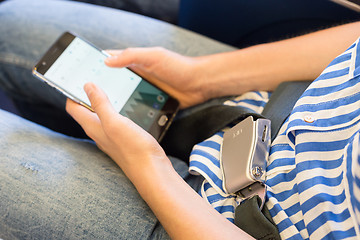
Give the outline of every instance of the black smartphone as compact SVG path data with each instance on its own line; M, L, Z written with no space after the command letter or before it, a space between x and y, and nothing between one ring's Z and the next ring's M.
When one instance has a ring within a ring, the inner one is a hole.
M139 75L127 68L112 68L105 65L104 61L109 55L104 51L96 47L87 41L66 31L50 48L36 65L33 69L33 74L71 99L91 110L91 105L82 87L88 82L92 82L96 84L104 90L115 109L121 114L129 118L151 134L159 141L161 140L172 121L179 107L179 102L168 94L150 83Z

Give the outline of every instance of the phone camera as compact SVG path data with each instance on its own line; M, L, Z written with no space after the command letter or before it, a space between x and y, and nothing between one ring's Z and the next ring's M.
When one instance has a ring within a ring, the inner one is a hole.
M160 95L157 96L157 101L162 102L164 102L165 99L164 96Z

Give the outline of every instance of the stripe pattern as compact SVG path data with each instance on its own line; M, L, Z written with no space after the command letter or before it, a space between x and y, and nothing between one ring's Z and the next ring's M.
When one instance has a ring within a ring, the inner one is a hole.
M359 156L360 102L360 45L358 39L352 46L330 63L324 71L309 87L295 105L290 116L281 128L278 135L272 144L268 162L266 183L268 188L266 203L283 239L355 239L360 236L359 224L360 220L360 160ZM199 194L226 218L233 222L235 206L242 200L231 194L226 194L222 187L223 178L219 159L221 142L225 129L210 138L194 147L190 159L190 172L194 174L201 174L205 179ZM269 93L263 92L250 92L224 104L246 107L256 112L261 113L269 98Z
M220 162L220 150L224 132L226 129L222 130L208 139L194 146L190 156L190 164L189 171L193 174L200 174L205 178L200 191L200 195L226 218L232 222L234 221L234 213L236 205L242 200L233 194L227 194L223 187L223 177ZM226 101L224 104L246 108L257 113L261 113L269 98L270 94L267 92L249 92L232 100Z

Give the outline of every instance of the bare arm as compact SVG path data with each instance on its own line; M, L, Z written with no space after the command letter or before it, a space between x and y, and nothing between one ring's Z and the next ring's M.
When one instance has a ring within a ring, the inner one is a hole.
M284 81L301 80L314 80L329 63L333 59L349 47L360 35L360 22L356 22L281 41L253 46L235 51L193 58L183 56L160 48L131 48L124 51L113 51L114 57L107 60L108 66L119 67L129 66L166 90L180 100L182 107L186 107L200 103L212 98L230 95L238 95L251 90L274 90L278 84Z
M248 235L222 216L215 210L190 187L174 170L171 166L164 166L158 165L146 172L140 179L133 181L138 191L153 211L172 239L254 239ZM144 177L145 174L149 175Z
M207 96L212 97L217 97L227 95L234 95L251 90L274 90L278 84L284 81L305 80L314 80L333 59L347 49L360 35L360 22L349 24L323 30L294 38L271 43L258 45L233 52L218 54L202 58L204 69L209 69L206 71L209 87Z
M252 239L251 237L223 217L201 198L176 172L164 152L154 138L130 120L118 114L110 104L105 94L93 84L87 84L86 88L92 107L96 113L91 112L78 104L68 100L67 105L67 110L104 152L108 154L122 169L135 186L142 197L146 201L168 233L174 239Z

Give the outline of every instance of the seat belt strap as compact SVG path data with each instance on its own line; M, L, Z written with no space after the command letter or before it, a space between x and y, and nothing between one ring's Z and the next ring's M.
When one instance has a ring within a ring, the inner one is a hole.
M243 107L223 105L210 106L199 111L184 117L175 119L161 142L162 147L168 155L187 161L194 145L208 138L231 123L235 123L241 121L249 116L253 116L255 120L264 117L271 120L271 139L274 139L282 124L286 119L297 100L310 83L309 81L282 82L272 94L261 115L255 112Z
M272 219L269 211L264 202L265 198L255 195L244 201L236 207L235 212L234 224L255 238L263 240L281 240L276 226ZM290 114L296 102L311 83L310 81L303 81L299 82L285 82L279 85L277 89L272 94L262 113L264 117L271 120L271 141L273 141L277 135L281 127Z
M292 81L290 82L284 82L280 84L272 94L261 115L270 120L271 120L271 141L273 141L281 127L290 114L294 106L297 101L308 87L312 81Z
M255 119L263 117L261 115L249 110L248 108L223 105L218 105L214 106L211 106L184 117L175 119L168 130L161 142L161 144L167 155L173 156L186 162L188 160L193 147L195 145L210 137L229 124L241 121L247 117L252 115Z
M162 146L167 154L184 160L189 158L192 149L194 145L208 138L228 125L241 121L249 116L253 116L255 119L264 117L271 120L271 140L274 140L280 128L291 112L296 102L309 85L311 81L282 82L272 94L261 115L250 111L246 108L222 105L208 107L188 116L175 120L161 142ZM243 230L257 239L280 239L276 226L272 220L266 205L261 209L262 201L259 196L255 195L236 207L235 214L235 224Z

